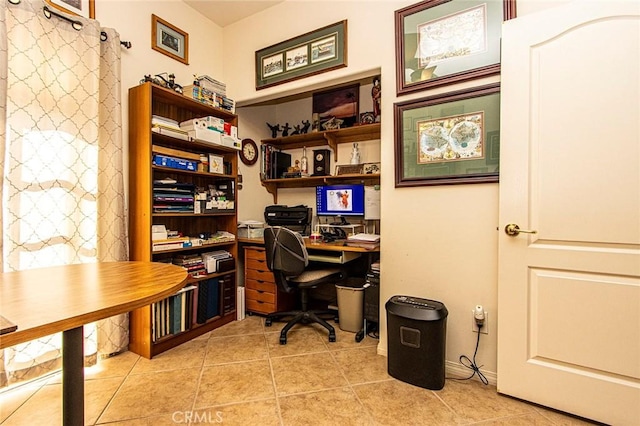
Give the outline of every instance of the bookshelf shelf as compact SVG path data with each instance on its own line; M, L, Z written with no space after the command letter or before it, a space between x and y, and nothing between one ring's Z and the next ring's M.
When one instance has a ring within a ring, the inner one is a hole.
M215 250L225 250L238 259L237 232L237 206L234 199L237 186L237 151L229 147L195 141L188 141L152 131L152 116L159 116L179 122L206 116L218 117L235 126L238 122L237 116L227 111L203 104L172 91L147 82L129 89L129 191L131 195L129 208L130 260L170 262ZM168 299L130 312L130 350L148 359L236 319L236 282L237 270L234 268L224 272L203 274L188 279L187 286L195 287L180 294L181 302ZM152 225L164 225L167 230L179 231L183 236L196 237L203 233L227 232L237 237L232 241L225 241L188 247L154 251L152 241ZM207 158L211 154L221 157L225 166L223 174L205 172L201 167L196 171L182 170L152 165L153 153L183 153L182 158L196 162L203 156ZM195 188L206 188L210 186L229 188L228 193L233 196L233 208L201 213L181 212L183 206L188 207L195 199ZM166 179L194 188L187 195L179 194L184 187L174 188L175 193L157 182ZM172 323L167 311L178 312L170 303L183 307L178 323ZM198 304L203 293L210 304L205 315L201 317ZM154 211L154 200L163 200L157 208L177 211ZM185 261L184 268L201 268ZM203 286L208 286L208 293L202 292ZM166 313L168 320L161 319Z

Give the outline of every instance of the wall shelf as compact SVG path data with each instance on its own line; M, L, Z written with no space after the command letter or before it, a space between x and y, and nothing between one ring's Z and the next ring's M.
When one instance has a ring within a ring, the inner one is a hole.
M328 145L332 150L334 154L334 158L338 161L337 149L337 145L344 143L350 143L363 141L380 139L380 123L355 126L349 128L316 132L261 140L262 144L268 144L284 150L307 147L324 146Z
M280 188L296 188L313 187L322 185L343 184L356 184L361 183L367 186L380 185L380 174L350 174L349 175L329 176L313 176L302 178L294 178L276 179L262 180L262 185L266 188L269 193L273 195L274 203L277 204L277 193Z
M380 139L380 123L364 125L354 126L349 128L302 134L261 140L262 144L267 144L283 150L320 146L329 146L333 152L335 160L339 160L337 146L344 143L350 143ZM273 195L274 203L277 203L277 193L280 188L296 188L313 187L321 185L338 184L348 184L361 183L368 186L380 184L380 174L349 174L336 176L314 176L299 178L268 179L260 181L268 192Z

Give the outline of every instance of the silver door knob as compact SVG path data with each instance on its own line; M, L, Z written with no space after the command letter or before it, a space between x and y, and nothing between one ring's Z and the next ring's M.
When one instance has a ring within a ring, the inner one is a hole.
M516 224L510 223L505 226L505 233L510 236L518 236L520 233L537 234L537 230L526 230L520 229L520 227Z

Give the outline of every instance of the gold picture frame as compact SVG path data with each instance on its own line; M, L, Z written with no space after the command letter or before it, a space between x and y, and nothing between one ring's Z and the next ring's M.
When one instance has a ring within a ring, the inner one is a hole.
M95 19L95 0L46 0L46 3L56 9L65 13L84 17L90 19Z
M152 28L151 43L152 49L172 58L186 65L189 64L189 34L152 13Z

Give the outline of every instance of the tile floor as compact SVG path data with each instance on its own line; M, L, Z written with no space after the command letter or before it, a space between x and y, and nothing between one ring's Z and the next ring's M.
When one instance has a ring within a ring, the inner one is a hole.
M430 391L398 381L387 374L386 358L376 354L377 340L367 337L360 343L354 342L354 334L336 328L337 342L329 344L321 328L297 326L290 332L287 346L279 344L279 324L265 328L261 317L253 316L227 325L149 360L127 352L103 361L85 372L85 420L87 425L157 426L182 424L277 425L449 425L473 424L494 425L570 425L589 424L584 421L498 394L494 386L486 386L477 381L448 380L441 391ZM61 385L58 373L51 378L0 393L0 425L49 425L61 424Z

